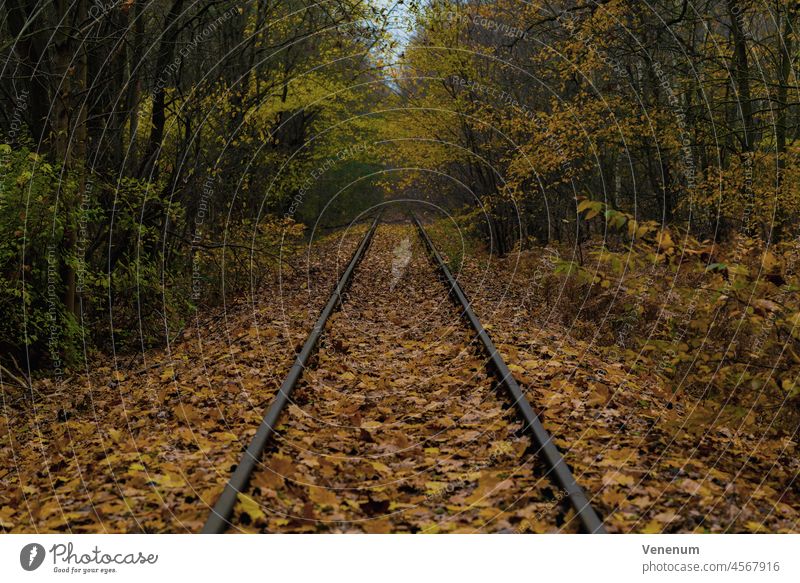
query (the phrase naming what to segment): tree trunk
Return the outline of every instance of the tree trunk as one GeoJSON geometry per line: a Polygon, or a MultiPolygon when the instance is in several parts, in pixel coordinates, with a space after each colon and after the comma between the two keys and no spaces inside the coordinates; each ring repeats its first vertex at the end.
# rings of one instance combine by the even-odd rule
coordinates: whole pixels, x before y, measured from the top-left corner
{"type": "Polygon", "coordinates": [[[28,114],[27,123],[35,143],[42,145],[51,144],[52,129],[48,117],[50,109],[52,90],[48,83],[49,59],[45,54],[48,44],[49,34],[41,32],[45,26],[41,15],[44,11],[37,13],[38,2],[34,0],[6,0],[6,21],[10,37],[17,39],[15,51],[20,61],[20,76],[29,83],[28,106],[26,110],[28,114]],[[28,26],[26,34],[22,34],[26,24],[35,15],[35,22],[28,26]]]}
{"type": "Polygon", "coordinates": [[[158,172],[157,162],[162,144],[166,119],[166,85],[170,73],[168,69],[174,56],[174,48],[177,32],[173,27],[182,11],[184,0],[175,0],[166,18],[160,44],[156,67],[156,84],[154,88],[150,133],[140,172],[141,177],[150,180],[156,180],[158,172]]]}
{"type": "Polygon", "coordinates": [[[750,74],[747,41],[747,35],[744,28],[744,10],[739,0],[727,0],[728,10],[731,22],[731,28],[734,52],[734,78],[737,90],[736,97],[738,104],[738,110],[743,132],[742,145],[742,152],[750,152],[753,148],[753,119],[751,95],[749,79],[750,74]]]}
{"type": "MultiPolygon", "coordinates": [[[[785,170],[786,166],[788,109],[788,97],[789,81],[793,48],[793,35],[794,19],[796,15],[796,7],[789,5],[786,9],[783,32],[777,38],[780,57],[777,74],[778,82],[777,97],[776,142],[777,164],[778,168],[777,181],[780,200],[784,198],[783,190],[785,170]]],[[[779,208],[771,238],[774,243],[781,238],[785,227],[792,221],[785,208],[779,208]]]]}
{"type": "MultiPolygon", "coordinates": [[[[53,104],[53,151],[57,162],[63,164],[62,175],[74,174],[77,179],[77,193],[61,188],[59,194],[60,202],[64,210],[64,225],[61,273],[64,287],[63,303],[67,312],[77,315],[76,296],[76,273],[71,261],[76,251],[76,211],[79,205],[76,198],[83,195],[86,186],[85,171],[87,132],[86,98],[87,78],[87,58],[86,45],[79,42],[75,31],[88,20],[87,0],[68,1],[58,0],[55,5],[57,21],[60,25],[56,31],[54,44],[56,73],[53,80],[57,85],[57,94],[53,104]]],[[[68,182],[63,179],[62,186],[68,182]]]]}

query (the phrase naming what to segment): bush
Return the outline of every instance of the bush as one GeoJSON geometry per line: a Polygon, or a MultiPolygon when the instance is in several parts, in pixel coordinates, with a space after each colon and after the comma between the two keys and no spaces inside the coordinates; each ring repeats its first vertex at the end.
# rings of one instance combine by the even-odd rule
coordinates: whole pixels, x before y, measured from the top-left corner
{"type": "Polygon", "coordinates": [[[49,368],[59,377],[67,367],[78,362],[84,349],[129,351],[163,345],[167,333],[174,334],[200,305],[211,305],[258,287],[262,277],[277,265],[280,245],[284,255],[293,253],[303,227],[290,220],[266,216],[257,225],[248,219],[232,220],[228,230],[208,220],[207,232],[192,232],[199,227],[195,221],[187,221],[181,208],[166,196],[164,186],[130,178],[111,183],[94,174],[82,181],[28,149],[0,145],[0,331],[0,363],[12,369],[24,361],[33,370],[49,368]],[[76,315],[65,308],[65,279],[70,267],[76,275],[76,315]],[[73,245],[64,245],[66,228],[75,234],[73,245]]]}
{"type": "Polygon", "coordinates": [[[61,244],[65,221],[63,206],[59,205],[58,195],[69,196],[76,186],[71,177],[60,177],[60,168],[47,163],[38,155],[26,148],[12,149],[8,144],[0,144],[0,155],[2,159],[0,179],[0,352],[13,360],[30,362],[33,367],[48,365],[58,369],[73,361],[76,355],[76,343],[79,331],[74,317],[65,310],[62,300],[64,292],[62,267],[68,259],[61,244]]]}
{"type": "Polygon", "coordinates": [[[675,391],[681,390],[700,398],[718,398],[739,407],[743,415],[780,411],[785,427],[796,426],[800,402],[800,387],[795,381],[800,369],[800,286],[797,267],[800,255],[794,241],[769,247],[763,240],[738,234],[724,245],[701,242],[688,235],[663,228],[653,222],[637,223],[628,215],[585,201],[580,208],[591,220],[603,221],[611,233],[603,242],[591,241],[587,244],[589,260],[583,265],[573,262],[560,262],[555,271],[570,289],[567,312],[570,317],[592,325],[590,333],[609,352],[671,381],[675,391]],[[621,243],[618,251],[609,249],[615,238],[621,243]]]}

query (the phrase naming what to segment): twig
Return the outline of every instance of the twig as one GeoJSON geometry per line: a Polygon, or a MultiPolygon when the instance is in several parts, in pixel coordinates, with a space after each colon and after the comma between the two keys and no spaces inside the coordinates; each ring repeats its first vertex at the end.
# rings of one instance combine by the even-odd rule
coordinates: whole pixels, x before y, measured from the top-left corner
{"type": "Polygon", "coordinates": [[[227,249],[239,249],[248,251],[252,254],[260,253],[270,257],[289,266],[293,271],[297,271],[297,267],[289,261],[287,257],[283,255],[267,249],[263,247],[254,247],[226,242],[227,243],[219,243],[215,242],[205,243],[193,241],[173,231],[166,231],[171,235],[190,245],[194,248],[198,248],[202,250],[227,249]]]}
{"type": "Polygon", "coordinates": [[[30,390],[32,388],[29,383],[24,382],[7,368],[0,364],[0,372],[4,373],[13,379],[18,387],[26,390],[30,390]]]}
{"type": "Polygon", "coordinates": [[[178,362],[174,360],[165,360],[147,366],[131,374],[138,376],[153,369],[159,368],[166,365],[178,362]]]}

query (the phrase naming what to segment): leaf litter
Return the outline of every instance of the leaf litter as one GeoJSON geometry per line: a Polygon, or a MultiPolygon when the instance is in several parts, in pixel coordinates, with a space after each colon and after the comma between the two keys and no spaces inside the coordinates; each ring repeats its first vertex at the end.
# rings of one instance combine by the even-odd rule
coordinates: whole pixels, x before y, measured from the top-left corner
{"type": "Polygon", "coordinates": [[[274,444],[251,482],[252,497],[261,502],[256,510],[240,503],[234,523],[265,532],[554,532],[568,528],[563,499],[545,476],[505,396],[499,394],[486,370],[485,358],[446,292],[411,226],[381,225],[340,310],[329,322],[315,361],[306,372],[280,425],[274,444]]]}
{"type": "MultiPolygon", "coordinates": [[[[317,358],[306,373],[280,423],[279,434],[236,509],[241,530],[272,532],[570,532],[578,529],[557,488],[548,481],[504,396],[497,394],[482,357],[409,226],[381,226],[340,311],[326,329],[317,358]]],[[[333,236],[308,248],[306,271],[286,272],[266,283],[256,296],[222,311],[200,315],[167,350],[149,351],[141,362],[94,361],[88,371],[59,386],[45,378],[34,383],[34,400],[4,389],[0,427],[0,527],[6,532],[198,532],[341,272],[364,232],[363,228],[333,236]]],[[[611,532],[798,532],[797,442],[727,418],[713,403],[673,394],[655,374],[631,370],[626,362],[574,337],[553,319],[546,305],[530,309],[529,279],[512,260],[467,256],[458,276],[476,311],[611,532]]]]}

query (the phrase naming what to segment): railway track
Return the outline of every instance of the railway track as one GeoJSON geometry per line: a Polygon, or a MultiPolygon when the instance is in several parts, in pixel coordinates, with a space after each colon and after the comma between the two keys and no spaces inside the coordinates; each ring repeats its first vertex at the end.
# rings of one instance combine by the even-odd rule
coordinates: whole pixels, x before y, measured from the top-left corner
{"type": "MultiPolygon", "coordinates": [[[[522,492],[495,502],[495,506],[523,505],[543,495],[544,485],[551,482],[569,503],[583,532],[605,533],[600,520],[522,392],[421,223],[411,215],[420,238],[413,244],[406,235],[395,247],[393,259],[379,249],[369,253],[384,270],[369,281],[359,281],[346,305],[350,326],[376,329],[373,311],[390,312],[400,296],[377,299],[378,311],[365,298],[391,278],[389,289],[394,289],[398,267],[426,272],[402,292],[403,297],[426,311],[425,324],[396,322],[382,334],[376,332],[372,349],[363,342],[344,350],[357,360],[373,360],[391,351],[392,343],[414,347],[414,339],[424,338],[420,345],[431,346],[426,369],[419,350],[410,360],[398,355],[391,364],[412,379],[417,366],[424,371],[416,383],[442,398],[426,404],[417,392],[404,386],[383,387],[365,404],[362,390],[337,388],[338,378],[355,378],[351,371],[335,377],[342,363],[332,356],[317,364],[320,379],[301,379],[321,338],[340,348],[352,341],[338,322],[322,335],[374,239],[380,217],[375,218],[335,287],[330,298],[203,527],[203,533],[220,533],[235,525],[234,511],[239,493],[246,493],[255,468],[262,467],[253,489],[258,493],[283,480],[273,469],[287,463],[288,455],[271,453],[262,461],[269,439],[277,437],[281,448],[292,448],[291,459],[299,458],[317,468],[318,477],[295,476],[296,482],[318,482],[325,486],[309,485],[314,500],[326,504],[335,491],[366,521],[377,513],[397,517],[404,512],[413,514],[419,505],[445,504],[444,495],[450,495],[462,505],[448,504],[451,521],[467,515],[466,503],[483,506],[480,517],[492,520],[488,491],[508,489],[510,484],[522,492]],[[500,470],[483,485],[464,503],[457,489],[467,478],[496,465],[500,470]],[[430,298],[429,282],[437,273],[444,281],[457,310],[447,307],[450,302],[430,298]],[[419,481],[419,474],[443,476],[440,483],[443,493],[430,490],[424,495],[409,485],[419,481]],[[352,497],[353,486],[342,475],[362,475],[361,489],[370,492],[366,502],[352,497]],[[289,402],[307,397],[310,407],[283,414],[289,402]],[[427,412],[423,418],[400,412],[408,402],[427,412]],[[518,420],[505,420],[504,408],[510,402],[515,406],[518,420]],[[387,501],[386,492],[397,486],[392,482],[403,482],[402,493],[387,501]],[[322,452],[318,460],[307,460],[306,446],[322,452]],[[485,443],[490,435],[492,443],[504,445],[506,451],[489,450],[485,443]],[[498,484],[490,479],[497,473],[511,478],[498,484]],[[455,381],[462,371],[470,371],[471,379],[455,381]],[[453,315],[462,317],[469,327],[453,323],[453,315]],[[535,459],[544,467],[538,471],[525,459],[535,459]],[[288,415],[280,434],[276,436],[279,419],[288,415]],[[379,460],[402,459],[391,468],[379,460]],[[478,411],[481,415],[458,417],[466,410],[478,411]],[[364,460],[380,471],[371,476],[364,460]],[[492,382],[486,370],[486,361],[497,382],[492,382]],[[348,414],[346,425],[339,420],[343,410],[348,414]],[[296,385],[306,383],[292,399],[296,385]],[[403,431],[392,431],[396,424],[403,424],[403,431]],[[412,244],[424,252],[413,255],[412,244]],[[496,390],[501,388],[506,396],[501,399],[496,390]],[[478,460],[465,460],[470,453],[478,460]]],[[[290,519],[311,522],[340,520],[335,512],[319,518],[308,505],[295,510],[272,497],[277,511],[290,519]]],[[[554,503],[541,503],[541,516],[553,514],[554,503]]],[[[352,368],[360,378],[368,379],[375,371],[359,370],[352,368]]],[[[390,530],[405,531],[404,525],[397,521],[390,530]]]]}

